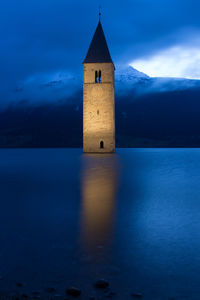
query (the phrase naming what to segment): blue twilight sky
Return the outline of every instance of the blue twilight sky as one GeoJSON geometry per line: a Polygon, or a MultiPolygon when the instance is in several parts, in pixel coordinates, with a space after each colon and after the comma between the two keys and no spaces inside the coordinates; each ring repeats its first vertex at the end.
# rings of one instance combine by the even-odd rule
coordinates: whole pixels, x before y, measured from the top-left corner
{"type": "Polygon", "coordinates": [[[128,64],[151,76],[161,76],[193,78],[200,79],[200,0],[194,0],[101,0],[97,1],[89,0],[0,0],[0,18],[1,22],[0,31],[1,40],[0,55],[0,78],[1,82],[0,95],[0,102],[9,100],[16,94],[21,92],[27,84],[34,86],[40,83],[41,88],[51,82],[55,81],[59,82],[60,77],[70,78],[77,74],[81,74],[82,68],[82,62],[85,56],[98,21],[98,8],[100,3],[102,7],[102,23],[112,57],[116,66],[128,64]]]}

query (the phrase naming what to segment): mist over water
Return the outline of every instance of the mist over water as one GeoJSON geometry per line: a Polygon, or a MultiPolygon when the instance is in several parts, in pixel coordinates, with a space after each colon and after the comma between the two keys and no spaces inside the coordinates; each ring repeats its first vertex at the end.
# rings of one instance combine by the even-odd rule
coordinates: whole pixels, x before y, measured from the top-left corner
{"type": "Polygon", "coordinates": [[[95,280],[103,277],[109,280],[112,290],[116,292],[115,299],[129,299],[131,292],[141,292],[145,299],[161,299],[171,297],[178,299],[199,299],[200,239],[199,197],[200,193],[200,151],[196,149],[117,149],[117,154],[84,155],[81,149],[0,149],[0,224],[1,228],[0,235],[0,292],[17,291],[16,282],[24,282],[23,291],[30,294],[32,290],[39,290],[45,295],[45,288],[52,286],[56,288],[58,293],[64,294],[65,288],[71,285],[79,286],[83,292],[83,299],[87,299],[91,295],[100,294],[92,287],[95,280]]]}

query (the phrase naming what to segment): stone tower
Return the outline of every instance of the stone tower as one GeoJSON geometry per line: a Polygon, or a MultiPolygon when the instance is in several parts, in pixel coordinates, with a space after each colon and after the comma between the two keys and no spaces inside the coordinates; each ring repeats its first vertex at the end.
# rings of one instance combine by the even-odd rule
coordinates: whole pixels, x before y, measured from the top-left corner
{"type": "Polygon", "coordinates": [[[104,153],[110,153],[115,151],[115,100],[114,77],[115,68],[111,58],[105,37],[100,20],[99,21],[87,54],[83,63],[83,152],[104,153]]]}

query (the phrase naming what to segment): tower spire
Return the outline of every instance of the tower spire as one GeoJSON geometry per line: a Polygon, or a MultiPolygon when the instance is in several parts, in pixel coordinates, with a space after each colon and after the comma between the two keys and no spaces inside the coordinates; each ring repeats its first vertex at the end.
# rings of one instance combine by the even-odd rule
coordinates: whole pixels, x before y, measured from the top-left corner
{"type": "Polygon", "coordinates": [[[112,62],[112,60],[110,54],[105,37],[102,26],[100,20],[99,22],[92,40],[88,51],[84,61],[83,63],[99,63],[112,62]]]}

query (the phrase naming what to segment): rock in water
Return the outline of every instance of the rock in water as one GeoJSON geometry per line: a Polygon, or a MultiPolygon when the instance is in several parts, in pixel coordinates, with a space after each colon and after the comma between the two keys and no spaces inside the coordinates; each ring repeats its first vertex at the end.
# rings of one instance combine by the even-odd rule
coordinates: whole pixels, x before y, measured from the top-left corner
{"type": "Polygon", "coordinates": [[[99,288],[104,289],[109,287],[109,282],[104,279],[99,279],[101,280],[96,281],[95,286],[97,288],[99,288]]]}
{"type": "Polygon", "coordinates": [[[50,287],[45,290],[49,293],[55,293],[56,291],[57,290],[53,287],[50,287]]]}
{"type": "Polygon", "coordinates": [[[52,299],[56,300],[63,299],[63,296],[60,294],[55,294],[52,299]]]}
{"type": "Polygon", "coordinates": [[[76,297],[80,296],[81,294],[81,290],[75,287],[71,287],[66,289],[66,294],[69,295],[76,297]]]}
{"type": "Polygon", "coordinates": [[[32,291],[32,295],[36,296],[40,296],[40,291],[32,291]]]}
{"type": "Polygon", "coordinates": [[[23,284],[21,282],[17,282],[16,285],[16,286],[21,288],[22,286],[23,288],[23,284]]]}
{"type": "Polygon", "coordinates": [[[106,293],[105,296],[105,297],[109,298],[113,298],[114,295],[115,297],[115,293],[111,291],[110,291],[106,293]]]}
{"type": "Polygon", "coordinates": [[[21,297],[23,300],[28,299],[30,297],[26,294],[22,294],[21,297]]]}
{"type": "Polygon", "coordinates": [[[144,296],[140,293],[132,293],[131,296],[138,299],[140,299],[144,296]]]}

